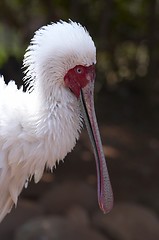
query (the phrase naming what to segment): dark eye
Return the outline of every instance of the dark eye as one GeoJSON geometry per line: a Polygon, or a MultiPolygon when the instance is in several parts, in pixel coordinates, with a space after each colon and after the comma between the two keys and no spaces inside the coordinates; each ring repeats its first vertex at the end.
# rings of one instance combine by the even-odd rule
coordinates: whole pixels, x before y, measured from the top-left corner
{"type": "Polygon", "coordinates": [[[77,69],[76,67],[76,72],[79,74],[83,73],[82,72],[82,68],[78,67],[77,69]]]}

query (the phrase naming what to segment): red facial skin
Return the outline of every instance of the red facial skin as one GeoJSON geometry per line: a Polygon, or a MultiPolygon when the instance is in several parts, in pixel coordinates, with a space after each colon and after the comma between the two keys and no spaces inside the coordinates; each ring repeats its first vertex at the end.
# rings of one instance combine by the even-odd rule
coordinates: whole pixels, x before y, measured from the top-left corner
{"type": "Polygon", "coordinates": [[[77,98],[79,98],[81,89],[85,87],[89,82],[94,80],[95,76],[95,65],[87,66],[78,65],[68,71],[65,76],[64,79],[64,81],[67,87],[74,93],[77,98]]]}

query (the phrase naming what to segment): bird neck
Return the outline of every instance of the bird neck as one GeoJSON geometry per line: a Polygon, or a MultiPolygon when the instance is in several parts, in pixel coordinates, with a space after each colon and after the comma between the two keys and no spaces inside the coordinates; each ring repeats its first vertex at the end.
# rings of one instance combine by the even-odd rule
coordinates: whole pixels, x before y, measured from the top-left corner
{"type": "Polygon", "coordinates": [[[79,102],[77,98],[73,95],[69,89],[64,86],[64,82],[62,78],[56,75],[42,72],[35,81],[32,94],[35,96],[35,105],[38,106],[34,109],[38,109],[37,114],[35,125],[35,129],[36,133],[38,139],[41,139],[46,142],[47,151],[51,153],[53,149],[53,159],[63,159],[67,153],[71,151],[75,145],[76,141],[79,137],[79,132],[80,134],[82,124],[81,117],[79,102]]]}
{"type": "MultiPolygon", "coordinates": [[[[77,99],[72,93],[61,86],[58,89],[54,88],[49,92],[44,91],[35,88],[32,94],[37,95],[38,113],[38,117],[36,121],[36,132],[38,139],[42,139],[46,143],[47,151],[50,152],[50,156],[53,155],[50,159],[54,159],[59,160],[64,158],[68,152],[72,150],[75,145],[76,141],[79,137],[79,132],[80,134],[82,124],[81,121],[80,110],[79,103],[77,99]]],[[[52,167],[52,162],[47,162],[48,167],[52,167]]]]}

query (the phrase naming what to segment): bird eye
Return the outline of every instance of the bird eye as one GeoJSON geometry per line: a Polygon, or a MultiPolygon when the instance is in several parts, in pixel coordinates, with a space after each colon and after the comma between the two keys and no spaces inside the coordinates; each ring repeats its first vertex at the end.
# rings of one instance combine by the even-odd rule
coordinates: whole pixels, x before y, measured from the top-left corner
{"type": "Polygon", "coordinates": [[[76,72],[79,74],[83,73],[82,72],[82,70],[79,66],[77,69],[76,67],[76,72]]]}

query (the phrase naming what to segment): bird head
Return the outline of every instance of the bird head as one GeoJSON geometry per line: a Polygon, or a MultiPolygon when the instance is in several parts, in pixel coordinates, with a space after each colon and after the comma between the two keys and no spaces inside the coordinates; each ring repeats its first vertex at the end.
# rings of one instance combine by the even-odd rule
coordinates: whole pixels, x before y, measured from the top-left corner
{"type": "MultiPolygon", "coordinates": [[[[71,82],[73,77],[69,78],[75,72],[70,70],[78,66],[82,66],[83,70],[92,65],[96,64],[96,49],[93,41],[86,29],[79,24],[71,21],[68,23],[63,21],[59,21],[61,22],[51,24],[43,27],[36,31],[26,52],[24,58],[24,67],[26,68],[25,75],[25,80],[28,84],[30,88],[35,88],[39,83],[43,90],[45,90],[46,85],[43,79],[47,80],[47,86],[50,89],[56,85],[60,86],[69,84],[70,90],[72,86],[73,87],[71,82]],[[65,79],[65,84],[64,81],[64,77],[65,79]]],[[[78,78],[80,80],[79,74],[77,74],[78,78]]],[[[82,71],[83,74],[86,71],[82,71]]]]}
{"type": "Polygon", "coordinates": [[[29,84],[32,89],[40,87],[42,91],[50,94],[55,91],[56,88],[61,89],[66,92],[79,102],[81,110],[89,135],[92,145],[96,161],[98,188],[98,199],[100,207],[104,212],[108,212],[111,210],[113,203],[113,196],[105,159],[103,151],[94,108],[94,96],[93,98],[95,75],[96,53],[96,49],[93,41],[86,29],[79,24],[71,21],[69,23],[61,21],[61,22],[51,24],[42,28],[36,32],[25,55],[24,62],[24,66],[27,67],[26,72],[26,79],[28,79],[29,84]],[[47,83],[43,81],[45,79],[47,83]]]}

